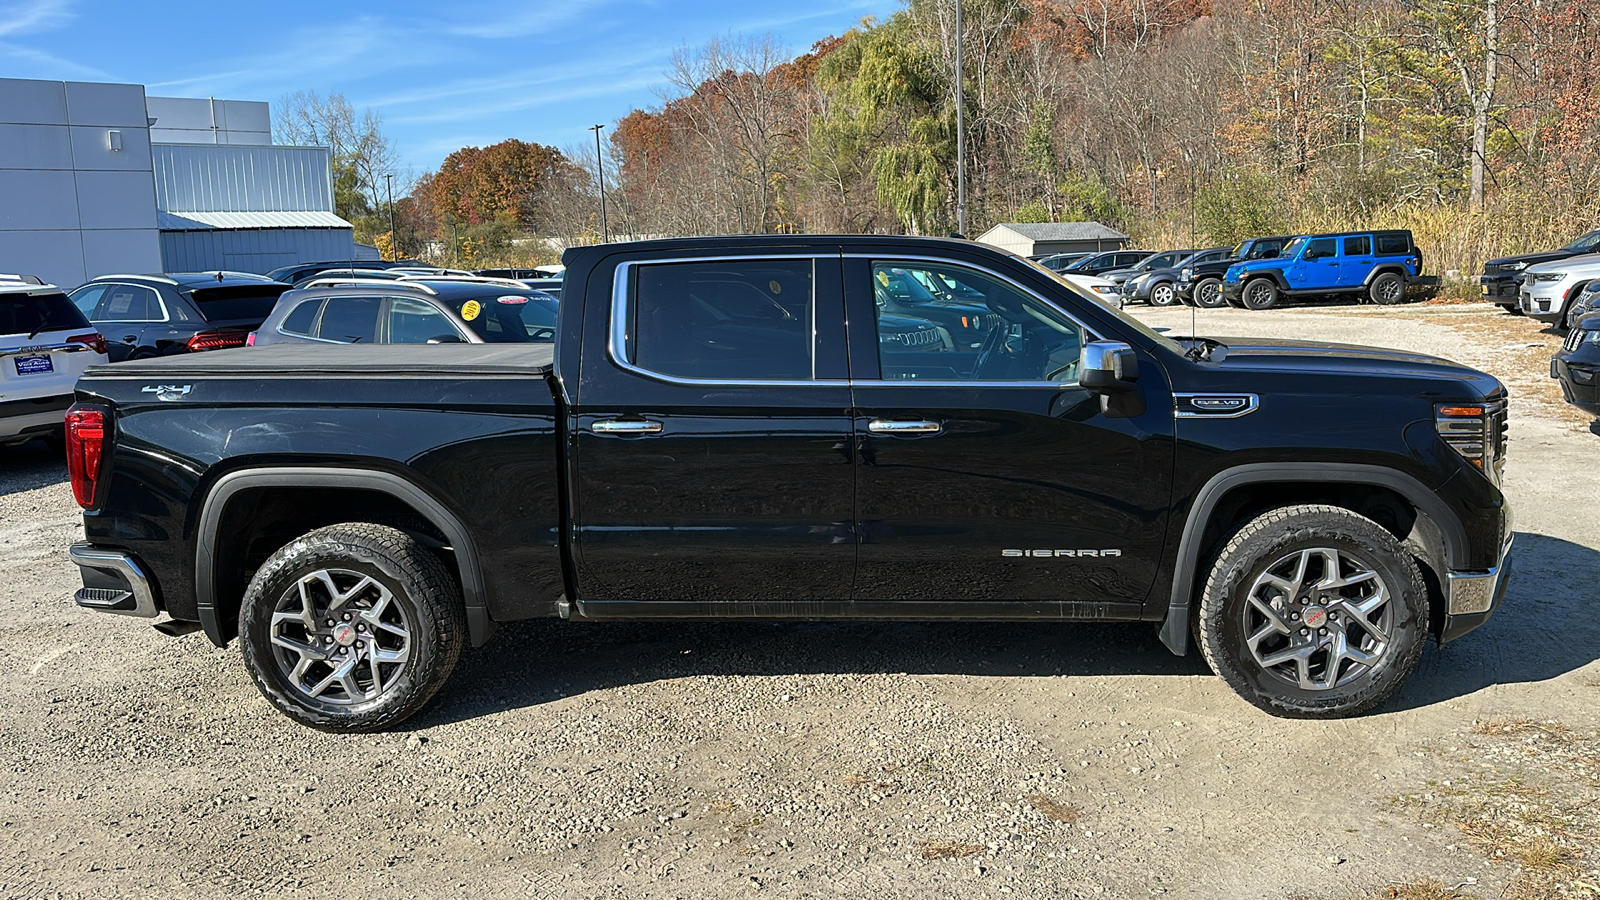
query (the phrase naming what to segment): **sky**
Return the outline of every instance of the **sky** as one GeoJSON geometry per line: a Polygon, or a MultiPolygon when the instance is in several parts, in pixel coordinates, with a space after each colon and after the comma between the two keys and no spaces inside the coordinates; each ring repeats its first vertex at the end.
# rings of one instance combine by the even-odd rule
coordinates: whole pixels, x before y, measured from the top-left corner
{"type": "Polygon", "coordinates": [[[297,91],[342,92],[357,107],[378,112],[404,163],[418,174],[435,169],[448,153],[463,146],[485,146],[512,137],[566,149],[593,142],[592,124],[610,125],[633,109],[660,105],[672,52],[699,46],[716,36],[773,34],[792,54],[799,54],[824,37],[840,34],[868,16],[885,18],[903,5],[899,0],[524,0],[396,0],[386,3],[235,0],[178,3],[167,0],[0,0],[0,77],[145,84],[147,95],[269,101],[276,109],[283,96],[297,91]]]}

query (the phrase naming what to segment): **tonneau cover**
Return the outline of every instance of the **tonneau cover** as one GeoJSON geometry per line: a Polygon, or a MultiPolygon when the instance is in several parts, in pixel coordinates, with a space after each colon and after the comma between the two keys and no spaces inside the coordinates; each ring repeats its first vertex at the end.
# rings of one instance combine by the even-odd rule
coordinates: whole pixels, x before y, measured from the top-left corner
{"type": "Polygon", "coordinates": [[[221,377],[414,376],[467,375],[542,377],[553,371],[553,343],[508,343],[504,344],[363,345],[283,344],[194,353],[89,367],[85,376],[92,378],[136,377],[141,378],[207,376],[221,377]]]}

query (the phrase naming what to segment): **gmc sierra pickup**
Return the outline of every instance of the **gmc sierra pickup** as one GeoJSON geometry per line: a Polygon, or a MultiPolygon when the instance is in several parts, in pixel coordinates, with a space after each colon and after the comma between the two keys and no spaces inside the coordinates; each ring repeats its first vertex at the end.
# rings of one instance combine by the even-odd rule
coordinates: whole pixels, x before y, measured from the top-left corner
{"type": "Polygon", "coordinates": [[[542,616],[578,620],[722,618],[803,619],[1145,620],[1180,655],[1195,641],[1211,668],[1247,701],[1277,716],[1332,717],[1365,712],[1391,694],[1416,665],[1427,634],[1448,642],[1485,622],[1503,597],[1512,529],[1501,488],[1507,392],[1492,376],[1443,360],[1401,351],[1283,341],[1174,338],[1157,333],[1020,257],[961,240],[760,235],[609,244],[570,250],[555,344],[254,347],[94,368],[81,380],[66,424],[71,485],[85,512],[86,540],[70,550],[84,577],[79,606],[152,618],[170,635],[199,630],[220,647],[238,639],[249,674],[272,705],[304,724],[337,732],[385,729],[419,710],[445,682],[465,644],[488,641],[497,623],[542,616]],[[939,287],[930,312],[887,295],[906,279],[939,287]]]}

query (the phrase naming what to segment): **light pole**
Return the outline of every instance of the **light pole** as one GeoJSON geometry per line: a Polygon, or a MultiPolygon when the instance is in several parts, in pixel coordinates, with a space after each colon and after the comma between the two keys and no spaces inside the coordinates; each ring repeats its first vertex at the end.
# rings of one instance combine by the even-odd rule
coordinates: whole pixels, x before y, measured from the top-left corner
{"type": "Polygon", "coordinates": [[[962,237],[966,237],[965,164],[964,107],[962,38],[962,12],[963,0],[956,0],[955,13],[955,89],[957,145],[957,231],[962,237]]]}
{"type": "Polygon", "coordinates": [[[390,227],[390,245],[391,261],[398,261],[398,239],[395,224],[395,213],[392,192],[393,173],[385,173],[388,199],[390,227]]]}
{"type": "Polygon", "coordinates": [[[609,243],[609,234],[604,187],[604,181],[603,158],[601,152],[600,130],[605,126],[598,124],[589,129],[595,132],[597,167],[597,180],[599,189],[602,224],[602,232],[603,242],[609,243]]]}

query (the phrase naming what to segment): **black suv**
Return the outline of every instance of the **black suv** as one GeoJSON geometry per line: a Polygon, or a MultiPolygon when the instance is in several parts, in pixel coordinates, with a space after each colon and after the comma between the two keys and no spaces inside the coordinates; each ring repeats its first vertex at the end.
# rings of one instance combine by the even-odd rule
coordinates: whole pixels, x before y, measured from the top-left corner
{"type": "Polygon", "coordinates": [[[1600,252],[1600,229],[1595,229],[1557,250],[1492,259],[1486,262],[1480,280],[1482,296],[1511,313],[1522,314],[1517,303],[1524,270],[1530,265],[1569,258],[1575,256],[1600,252]]]}
{"type": "Polygon", "coordinates": [[[1226,304],[1221,292],[1222,279],[1230,266],[1241,261],[1276,258],[1293,236],[1273,236],[1247,239],[1234,248],[1228,258],[1181,267],[1174,288],[1176,298],[1186,305],[1216,308],[1226,304]]]}
{"type": "Polygon", "coordinates": [[[233,272],[212,272],[157,275],[109,275],[98,277],[69,293],[73,302],[104,336],[111,362],[245,346],[249,333],[258,327],[271,312],[278,299],[290,286],[261,275],[233,272]]]}
{"type": "Polygon", "coordinates": [[[298,283],[313,275],[323,272],[337,270],[373,270],[422,265],[414,260],[393,261],[381,260],[342,260],[338,261],[304,262],[277,268],[266,273],[267,277],[287,284],[298,283]]]}
{"type": "Polygon", "coordinates": [[[1148,257],[1153,255],[1152,251],[1132,250],[1121,250],[1100,253],[1089,256],[1075,262],[1058,271],[1064,274],[1087,275],[1099,276],[1110,271],[1128,269],[1133,267],[1148,257]]]}

